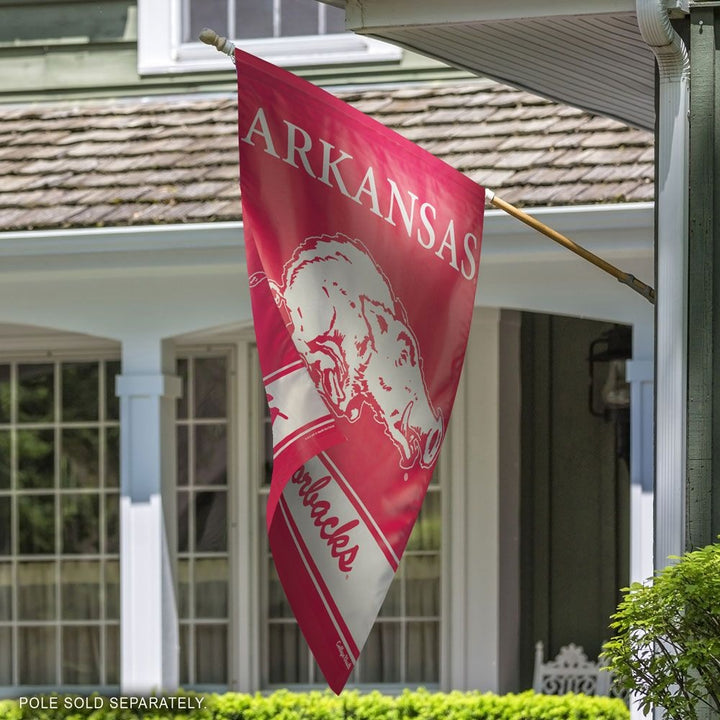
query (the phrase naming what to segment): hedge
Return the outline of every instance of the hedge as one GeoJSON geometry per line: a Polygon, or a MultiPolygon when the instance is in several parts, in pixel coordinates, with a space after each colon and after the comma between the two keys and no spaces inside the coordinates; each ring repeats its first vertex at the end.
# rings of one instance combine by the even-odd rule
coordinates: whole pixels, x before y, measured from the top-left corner
{"type": "Polygon", "coordinates": [[[139,717],[145,720],[629,720],[628,708],[618,699],[569,694],[564,696],[539,695],[529,691],[518,694],[498,695],[475,692],[432,693],[422,690],[405,692],[398,696],[389,696],[374,692],[363,694],[349,690],[337,696],[329,692],[294,693],[283,690],[269,695],[230,693],[219,695],[186,693],[164,698],[117,698],[97,696],[47,695],[0,701],[0,720],[132,720],[139,717]]]}

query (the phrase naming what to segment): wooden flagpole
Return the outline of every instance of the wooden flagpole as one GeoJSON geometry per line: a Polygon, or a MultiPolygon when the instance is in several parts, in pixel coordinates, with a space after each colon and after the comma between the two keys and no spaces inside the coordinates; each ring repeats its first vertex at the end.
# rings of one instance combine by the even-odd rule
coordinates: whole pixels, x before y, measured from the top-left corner
{"type": "MultiPolygon", "coordinates": [[[[640,294],[653,304],[655,303],[655,292],[653,288],[640,281],[631,274],[623,271],[582,247],[523,211],[498,197],[492,190],[486,189],[486,198],[495,207],[502,210],[593,264],[640,294]]],[[[231,57],[234,63],[234,45],[228,38],[219,36],[216,32],[208,28],[204,28],[198,38],[203,42],[214,47],[219,51],[231,57]]]]}
{"type": "Polygon", "coordinates": [[[614,277],[620,282],[626,285],[640,294],[653,304],[655,303],[655,290],[632,275],[625,272],[574,242],[523,211],[500,198],[492,190],[486,189],[486,199],[495,207],[504,211],[532,228],[548,237],[614,277]]]}

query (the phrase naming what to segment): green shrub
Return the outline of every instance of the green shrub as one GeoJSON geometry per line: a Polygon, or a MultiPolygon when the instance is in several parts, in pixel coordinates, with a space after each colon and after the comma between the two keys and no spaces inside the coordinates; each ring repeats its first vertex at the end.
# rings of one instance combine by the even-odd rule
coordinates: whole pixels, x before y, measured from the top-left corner
{"type": "Polygon", "coordinates": [[[0,701],[0,720],[134,720],[139,717],[145,720],[629,720],[628,710],[620,700],[579,695],[552,696],[538,695],[531,691],[501,696],[489,693],[469,692],[433,693],[422,690],[414,692],[406,691],[395,698],[375,692],[364,694],[349,690],[337,696],[329,692],[295,693],[283,690],[269,695],[229,693],[222,695],[183,694],[179,697],[195,699],[196,706],[202,698],[201,708],[192,710],[118,707],[112,698],[91,697],[87,702],[88,707],[73,708],[73,703],[83,704],[72,695],[42,696],[56,699],[45,703],[57,707],[44,709],[33,709],[17,700],[0,701]]]}
{"type": "Polygon", "coordinates": [[[644,583],[636,583],[627,589],[611,624],[616,635],[604,646],[603,656],[620,685],[634,691],[641,697],[645,711],[654,706],[665,708],[667,717],[682,720],[696,718],[707,709],[720,714],[720,545],[716,544],[686,554],[675,563],[644,583]]]}

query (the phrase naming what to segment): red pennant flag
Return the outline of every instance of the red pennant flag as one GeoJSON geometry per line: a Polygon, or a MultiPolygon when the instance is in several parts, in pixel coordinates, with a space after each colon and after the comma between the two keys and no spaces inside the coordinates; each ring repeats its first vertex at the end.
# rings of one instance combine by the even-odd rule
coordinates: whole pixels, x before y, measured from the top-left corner
{"type": "Polygon", "coordinates": [[[304,636],[331,688],[339,694],[354,668],[399,563],[427,489],[448,424],[465,353],[475,296],[484,208],[484,189],[430,154],[321,89],[237,49],[240,169],[248,273],[259,356],[272,421],[273,471],[267,513],[269,540],[278,575],[304,636]]]}

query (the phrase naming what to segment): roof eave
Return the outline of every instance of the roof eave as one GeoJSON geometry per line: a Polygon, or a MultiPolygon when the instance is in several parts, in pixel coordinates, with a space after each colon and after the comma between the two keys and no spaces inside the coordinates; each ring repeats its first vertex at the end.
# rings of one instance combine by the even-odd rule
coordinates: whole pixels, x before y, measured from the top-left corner
{"type": "MultiPolygon", "coordinates": [[[[634,0],[558,0],[552,3],[541,3],[531,0],[509,3],[504,0],[489,0],[480,4],[473,0],[453,0],[449,3],[409,0],[345,0],[347,29],[402,46],[482,76],[486,76],[549,98],[646,129],[655,128],[655,64],[653,55],[643,41],[637,26],[634,0]]],[[[671,0],[670,5],[680,5],[683,0],[671,0]]]]}

